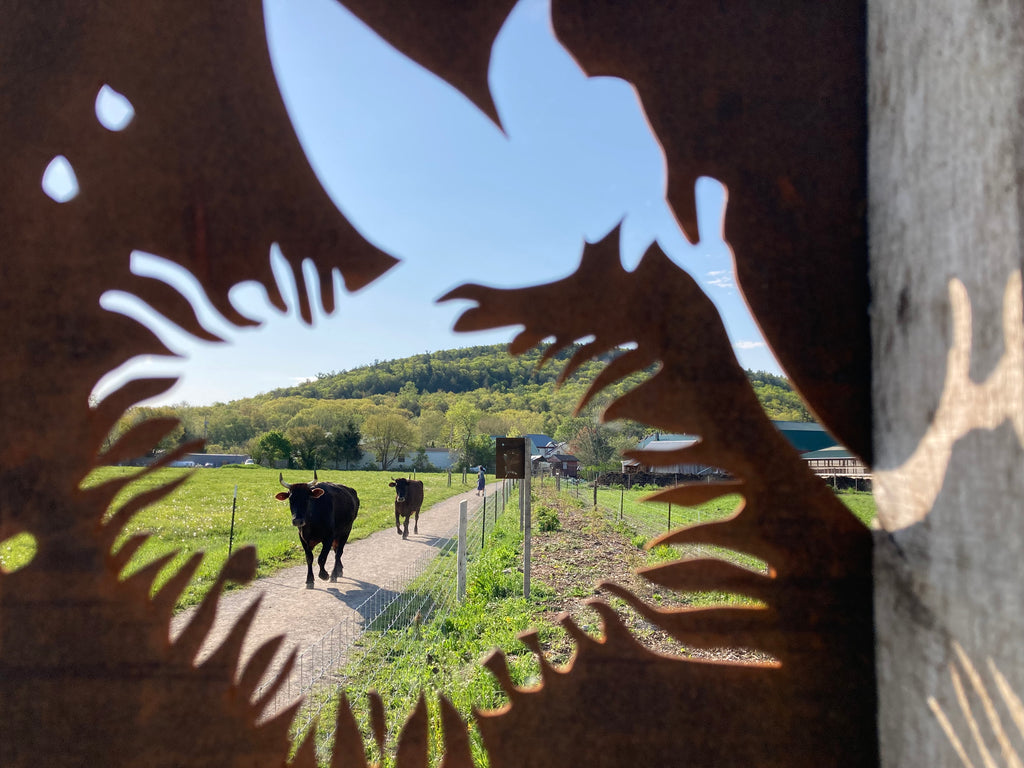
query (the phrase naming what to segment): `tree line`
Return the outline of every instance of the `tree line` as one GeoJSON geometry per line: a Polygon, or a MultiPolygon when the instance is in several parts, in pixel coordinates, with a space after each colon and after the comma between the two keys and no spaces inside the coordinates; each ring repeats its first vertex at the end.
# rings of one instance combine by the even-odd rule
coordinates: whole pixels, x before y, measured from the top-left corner
{"type": "MultiPolygon", "coordinates": [[[[631,375],[601,392],[579,415],[573,412],[605,361],[589,361],[557,388],[556,379],[575,348],[561,351],[541,369],[539,349],[514,358],[504,345],[487,345],[423,354],[335,373],[320,374],[315,381],[243,399],[206,406],[180,405],[132,408],[122,418],[109,441],[142,420],[158,416],[178,418],[179,426],[165,437],[158,448],[164,451],[194,439],[204,439],[207,453],[246,453],[259,463],[285,462],[299,468],[371,468],[359,458],[369,453],[375,468],[386,469],[401,455],[410,455],[427,470],[425,448],[446,447],[456,456],[456,468],[493,464],[492,435],[544,434],[568,443],[583,466],[604,470],[617,465],[616,458],[650,432],[649,426],[627,422],[601,423],[599,415],[610,401],[638,385],[651,371],[631,375]]],[[[747,372],[753,387],[770,418],[810,422],[811,416],[786,379],[764,372],[747,372]]]]}

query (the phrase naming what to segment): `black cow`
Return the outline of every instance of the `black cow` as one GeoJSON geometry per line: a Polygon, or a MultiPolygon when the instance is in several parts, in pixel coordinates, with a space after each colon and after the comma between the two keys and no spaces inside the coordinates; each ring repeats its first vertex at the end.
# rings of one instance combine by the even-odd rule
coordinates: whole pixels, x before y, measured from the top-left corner
{"type": "Polygon", "coordinates": [[[312,567],[313,550],[317,544],[322,544],[318,560],[320,578],[326,580],[328,576],[325,566],[330,548],[334,550],[335,558],[330,580],[335,583],[343,573],[341,557],[359,508],[359,499],[355,490],[343,485],[327,482],[318,482],[315,470],[313,483],[298,483],[288,484],[283,481],[283,473],[279,475],[279,481],[289,491],[277,493],[275,498],[282,501],[289,499],[293,525],[297,527],[307,564],[306,588],[311,590],[315,584],[312,567]]]}
{"type": "Polygon", "coordinates": [[[415,512],[414,533],[418,533],[418,519],[424,496],[423,485],[422,481],[403,478],[397,478],[388,484],[396,489],[395,512],[396,529],[406,540],[408,536],[409,518],[415,512]],[[401,517],[404,517],[404,532],[401,523],[401,517]]]}

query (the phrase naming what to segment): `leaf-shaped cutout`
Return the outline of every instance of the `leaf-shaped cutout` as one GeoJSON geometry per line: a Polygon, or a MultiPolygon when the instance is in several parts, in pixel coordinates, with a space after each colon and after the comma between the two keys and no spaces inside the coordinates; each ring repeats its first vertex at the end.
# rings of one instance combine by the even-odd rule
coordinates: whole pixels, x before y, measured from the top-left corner
{"type": "Polygon", "coordinates": [[[395,761],[395,768],[426,768],[428,761],[428,713],[424,695],[421,691],[415,708],[403,727],[399,735],[395,761]]]}
{"type": "Polygon", "coordinates": [[[131,460],[144,455],[175,429],[179,423],[179,419],[167,417],[149,418],[131,427],[99,458],[103,464],[116,464],[122,461],[131,460]]]}
{"type": "MultiPolygon", "coordinates": [[[[723,496],[741,492],[745,484],[743,481],[731,480],[713,483],[684,483],[652,494],[646,497],[645,501],[672,503],[683,506],[698,506],[712,500],[723,496]]],[[[742,510],[742,504],[734,512],[742,510]]]]}
{"type": "Polygon", "coordinates": [[[190,556],[186,562],[168,579],[153,597],[152,602],[156,610],[169,622],[177,602],[202,562],[204,556],[202,552],[197,552],[190,556]]]}
{"type": "Polygon", "coordinates": [[[189,475],[182,475],[166,483],[134,496],[111,515],[102,528],[102,539],[109,549],[114,542],[134,516],[144,509],[172,493],[189,479],[189,475]]]}
{"type": "Polygon", "coordinates": [[[339,698],[336,717],[335,737],[331,763],[331,768],[366,768],[365,751],[361,733],[346,695],[342,692],[339,698]]]}
{"type": "Polygon", "coordinates": [[[241,695],[246,698],[251,698],[256,691],[262,679],[284,641],[284,635],[278,635],[261,644],[249,658],[238,680],[238,688],[241,695]]]}
{"type": "Polygon", "coordinates": [[[771,604],[778,596],[778,582],[767,576],[721,560],[695,559],[659,564],[638,569],[636,573],[650,582],[680,592],[718,591],[745,596],[771,604]]]}
{"type": "Polygon", "coordinates": [[[110,560],[111,565],[116,573],[120,573],[135,554],[151,537],[149,533],[139,533],[131,536],[118,548],[117,552],[111,555],[110,560]]]}
{"type": "Polygon", "coordinates": [[[240,663],[243,645],[263,597],[259,596],[251,603],[233,623],[227,635],[218,647],[200,666],[209,669],[224,668],[232,671],[232,677],[238,668],[240,663]]]}
{"type": "Polygon", "coordinates": [[[368,695],[370,710],[371,729],[378,748],[381,762],[383,763],[387,731],[385,708],[382,700],[379,694],[375,691],[371,691],[368,695]]]}
{"type": "Polygon", "coordinates": [[[148,598],[154,583],[159,574],[178,554],[178,550],[174,550],[159,557],[148,563],[123,581],[123,585],[140,597],[148,598]]]}
{"type": "Polygon", "coordinates": [[[444,738],[444,754],[439,768],[473,768],[473,763],[467,726],[456,709],[446,697],[442,695],[439,699],[442,727],[444,738]]]}
{"type": "Polygon", "coordinates": [[[34,559],[38,550],[38,544],[36,539],[30,532],[24,531],[0,541],[0,545],[9,550],[4,556],[3,560],[0,564],[0,574],[7,574],[14,573],[29,565],[34,559]]]}

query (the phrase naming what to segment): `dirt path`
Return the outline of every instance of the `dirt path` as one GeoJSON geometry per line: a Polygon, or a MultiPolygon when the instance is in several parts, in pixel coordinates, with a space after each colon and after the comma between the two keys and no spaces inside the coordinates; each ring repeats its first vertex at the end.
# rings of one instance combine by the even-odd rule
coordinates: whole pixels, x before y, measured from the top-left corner
{"type": "MultiPolygon", "coordinates": [[[[460,503],[466,500],[470,517],[485,501],[472,490],[466,490],[421,512],[417,535],[410,520],[409,538],[405,540],[392,527],[346,545],[343,556],[344,576],[336,583],[317,579],[314,589],[305,588],[306,565],[293,566],[257,580],[247,588],[228,592],[221,597],[214,625],[198,657],[201,662],[217,648],[240,616],[258,599],[262,601],[244,644],[242,654],[243,665],[260,645],[278,635],[285,635],[285,639],[264,679],[268,679],[283,663],[293,648],[301,652],[322,640],[338,624],[361,625],[360,609],[379,589],[394,590],[416,575],[413,570],[423,568],[456,533],[460,503]]],[[[172,622],[171,635],[176,638],[195,611],[189,609],[177,615],[172,622]]],[[[488,485],[487,505],[494,503],[494,494],[499,485],[488,485]]]]}

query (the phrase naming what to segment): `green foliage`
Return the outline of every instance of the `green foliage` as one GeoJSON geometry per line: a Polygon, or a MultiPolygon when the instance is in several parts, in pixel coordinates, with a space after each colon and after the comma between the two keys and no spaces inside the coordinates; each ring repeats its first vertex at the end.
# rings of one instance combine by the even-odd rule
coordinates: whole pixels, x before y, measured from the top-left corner
{"type": "Polygon", "coordinates": [[[311,470],[318,469],[323,465],[325,453],[328,445],[327,435],[323,428],[315,424],[311,424],[289,428],[287,438],[292,447],[292,459],[297,467],[311,470]]]}
{"type": "Polygon", "coordinates": [[[406,413],[395,410],[377,413],[366,419],[363,426],[364,438],[367,448],[372,451],[382,470],[386,470],[399,456],[412,450],[418,439],[418,434],[411,424],[406,413]]]}
{"type": "MultiPolygon", "coordinates": [[[[354,421],[350,419],[342,426],[338,428],[333,432],[328,434],[326,453],[327,457],[338,465],[344,464],[347,470],[350,463],[359,459],[361,455],[360,444],[362,437],[361,433],[354,421]]],[[[428,467],[415,467],[423,471],[428,467]]]]}
{"type": "MultiPolygon", "coordinates": [[[[584,467],[613,469],[623,450],[633,448],[650,428],[630,422],[600,423],[599,412],[612,400],[637,387],[652,371],[633,374],[608,386],[579,416],[573,414],[584,393],[615,353],[585,363],[558,388],[555,381],[579,346],[572,345],[554,354],[552,359],[539,368],[543,349],[532,349],[519,356],[510,355],[505,345],[487,345],[423,354],[335,373],[321,373],[315,381],[237,401],[201,407],[184,404],[157,409],[131,408],[107,440],[107,444],[144,416],[173,416],[183,423],[164,439],[162,448],[171,448],[187,440],[206,437],[208,452],[261,452],[254,440],[272,431],[291,436],[297,428],[316,426],[324,431],[327,442],[314,451],[299,451],[298,461],[306,466],[351,466],[358,460],[351,445],[352,436],[370,437],[365,423],[378,413],[401,412],[415,432],[412,444],[398,452],[410,452],[422,446],[455,448],[460,458],[460,467],[490,462],[474,454],[472,440],[483,436],[541,433],[568,439],[584,467]]],[[[747,372],[752,384],[770,419],[808,421],[812,418],[785,378],[762,372],[747,372]]]]}
{"type": "Polygon", "coordinates": [[[754,372],[748,371],[747,375],[763,408],[764,408],[770,419],[790,421],[809,422],[814,420],[805,405],[786,379],[763,371],[754,372]]]}
{"type": "Polygon", "coordinates": [[[561,530],[561,523],[556,511],[549,507],[545,506],[538,506],[535,511],[538,529],[543,532],[549,532],[561,530]]]}
{"type": "Polygon", "coordinates": [[[505,598],[522,592],[522,575],[517,569],[517,552],[510,545],[496,545],[473,566],[467,585],[467,598],[487,601],[505,598]]]}
{"type": "Polygon", "coordinates": [[[278,430],[273,430],[260,436],[256,444],[256,450],[252,451],[254,461],[259,464],[265,464],[271,466],[276,462],[280,460],[288,462],[290,468],[293,449],[291,442],[278,430]]]}

